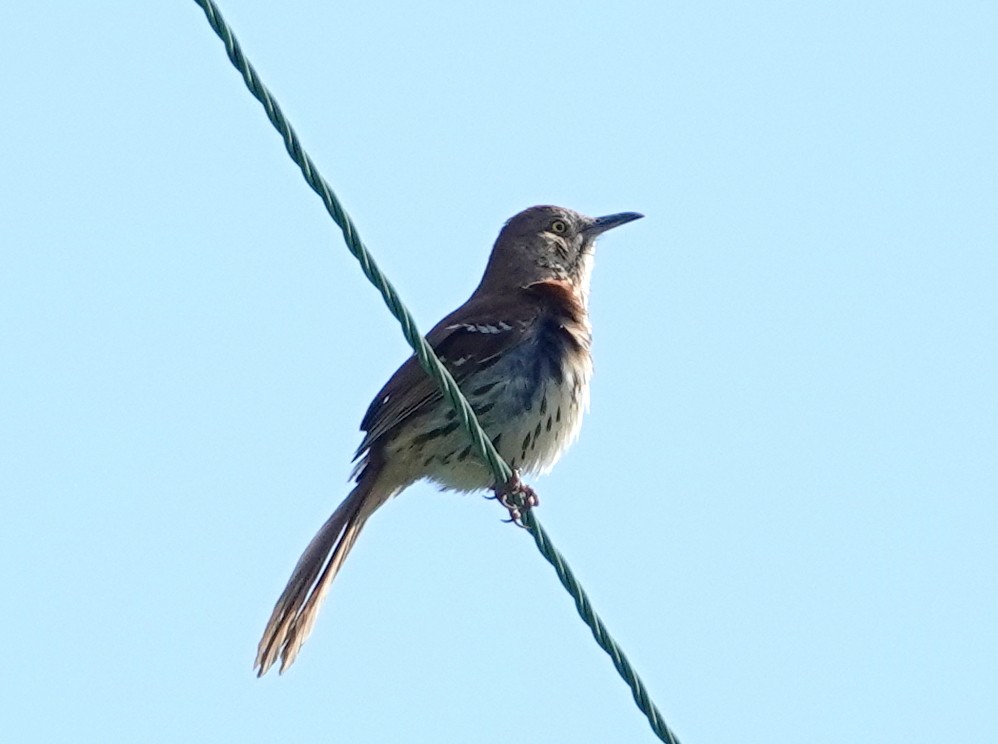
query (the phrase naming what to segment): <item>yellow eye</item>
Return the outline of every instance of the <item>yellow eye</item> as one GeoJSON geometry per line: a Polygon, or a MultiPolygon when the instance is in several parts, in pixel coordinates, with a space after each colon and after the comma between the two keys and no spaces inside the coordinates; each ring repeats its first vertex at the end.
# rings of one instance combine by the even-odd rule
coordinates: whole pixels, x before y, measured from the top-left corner
{"type": "Polygon", "coordinates": [[[564,234],[568,228],[566,222],[560,219],[557,219],[552,222],[550,227],[551,231],[557,234],[564,234]]]}

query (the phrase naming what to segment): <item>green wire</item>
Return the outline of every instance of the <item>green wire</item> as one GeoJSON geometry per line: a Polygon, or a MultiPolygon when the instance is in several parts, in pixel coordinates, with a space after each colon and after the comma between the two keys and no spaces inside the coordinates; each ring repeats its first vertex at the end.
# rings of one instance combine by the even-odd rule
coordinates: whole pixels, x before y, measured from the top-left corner
{"type": "MultiPolygon", "coordinates": [[[[388,280],[378,267],[358,235],[354,224],[301,145],[297,135],[243,53],[238,42],[212,0],[194,0],[203,10],[211,27],[223,42],[230,60],[241,74],[248,89],[264,108],[270,121],[283,138],[287,152],[300,169],[306,182],[318,194],[333,220],[341,229],[348,249],[358,261],[365,276],[378,289],[390,311],[400,324],[405,338],[412,348],[424,370],[435,380],[454,409],[478,452],[488,464],[498,485],[508,483],[513,471],[499,454],[481,427],[473,410],[454,380],[417,328],[415,321],[388,280]]],[[[617,671],[630,688],[637,706],[646,716],[652,729],[662,742],[680,744],[650,698],[643,683],[594,610],[585,592],[531,510],[524,508],[520,499],[522,522],[534,538],[539,551],[554,568],[562,584],[572,597],[580,615],[589,627],[599,646],[610,656],[617,671]]]]}

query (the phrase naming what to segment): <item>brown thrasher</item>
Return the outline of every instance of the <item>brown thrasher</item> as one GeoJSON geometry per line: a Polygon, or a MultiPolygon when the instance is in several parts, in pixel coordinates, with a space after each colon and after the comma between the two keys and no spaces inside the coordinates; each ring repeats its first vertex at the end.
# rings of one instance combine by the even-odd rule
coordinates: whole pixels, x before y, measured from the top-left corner
{"type": "MultiPolygon", "coordinates": [[[[479,286],[463,305],[439,322],[426,337],[469,401],[489,439],[515,472],[546,472],[577,436],[589,398],[591,326],[586,312],[596,238],[605,231],[643,217],[634,211],[593,218],[557,206],[534,206],[512,217],[501,230],[479,286]]],[[[274,609],[259,644],[255,665],[261,676],[281,657],[281,672],[290,666],[312,629],[324,596],[368,518],[386,501],[423,477],[447,489],[470,491],[495,487],[491,471],[475,452],[452,407],[444,399],[439,388],[412,357],[399,368],[373,400],[360,426],[366,434],[357,452],[356,486],[327,520],[304,551],[274,609]]]]}

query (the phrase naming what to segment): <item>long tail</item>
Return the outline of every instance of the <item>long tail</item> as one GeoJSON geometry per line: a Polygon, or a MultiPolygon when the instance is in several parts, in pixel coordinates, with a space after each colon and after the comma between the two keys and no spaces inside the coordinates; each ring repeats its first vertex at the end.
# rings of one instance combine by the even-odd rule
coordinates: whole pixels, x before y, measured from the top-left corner
{"type": "Polygon", "coordinates": [[[255,664],[259,676],[265,674],[280,656],[282,673],[294,662],[301,647],[310,634],[322,603],[331,583],[354,544],[367,519],[390,495],[376,493],[376,478],[362,478],[315,535],[301,556],[283,592],[277,601],[259,644],[255,664]]]}

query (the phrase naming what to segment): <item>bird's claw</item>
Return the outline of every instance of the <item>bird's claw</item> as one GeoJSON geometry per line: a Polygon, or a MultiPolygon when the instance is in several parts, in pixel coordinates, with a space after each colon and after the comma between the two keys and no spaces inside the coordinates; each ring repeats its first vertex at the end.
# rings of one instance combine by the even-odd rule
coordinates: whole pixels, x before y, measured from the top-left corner
{"type": "Polygon", "coordinates": [[[524,513],[539,505],[539,498],[534,490],[529,486],[523,483],[517,470],[514,470],[508,481],[501,486],[497,486],[494,490],[494,495],[486,498],[495,499],[509,511],[509,519],[501,520],[506,523],[512,523],[525,529],[522,519],[524,513]]]}

